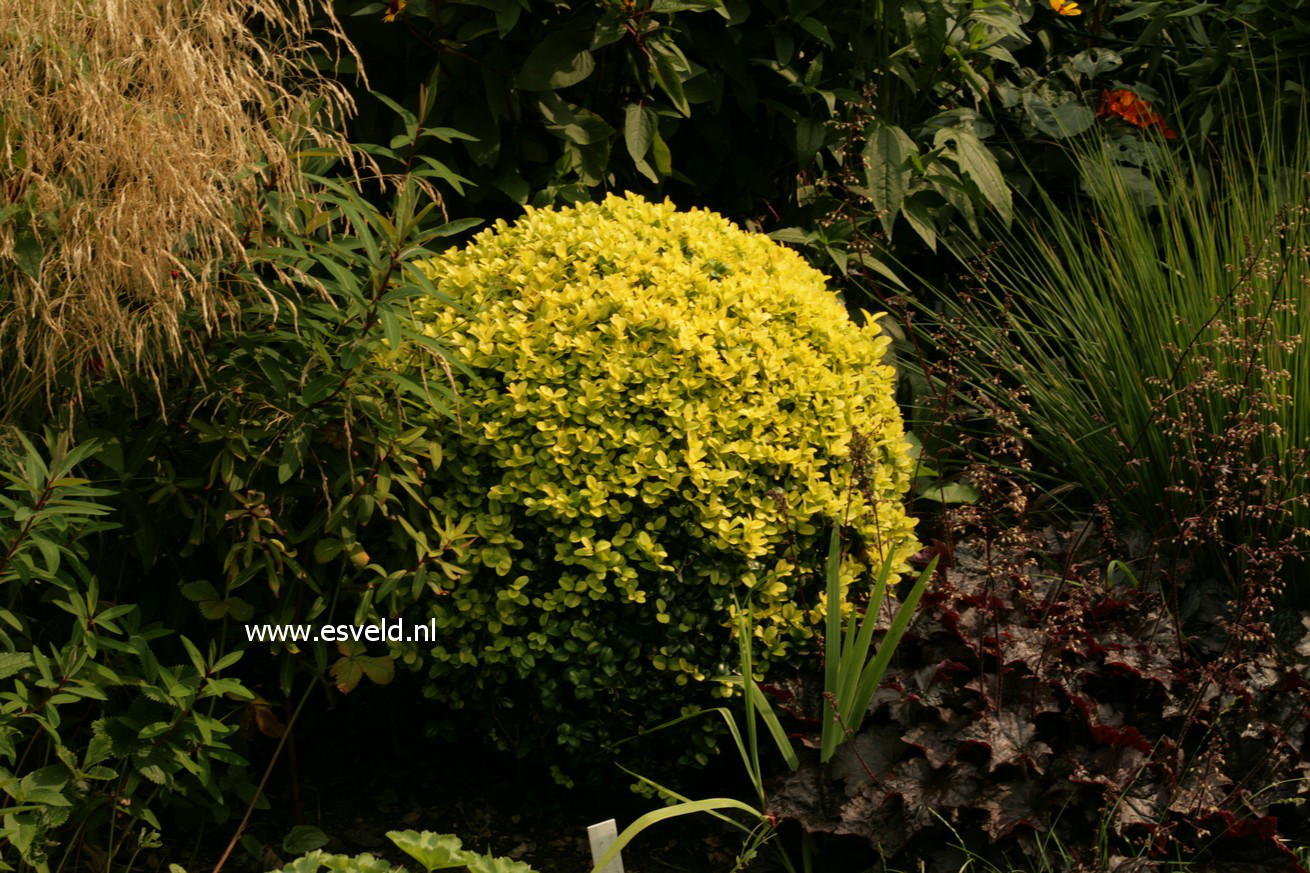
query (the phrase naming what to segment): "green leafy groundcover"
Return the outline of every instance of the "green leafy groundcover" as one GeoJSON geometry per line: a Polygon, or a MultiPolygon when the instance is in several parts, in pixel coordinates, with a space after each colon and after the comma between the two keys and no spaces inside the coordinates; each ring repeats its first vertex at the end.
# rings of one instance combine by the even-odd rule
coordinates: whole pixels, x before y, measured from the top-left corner
{"type": "MultiPolygon", "coordinates": [[[[798,569],[833,523],[847,524],[861,539],[866,564],[890,555],[899,568],[917,548],[903,504],[912,466],[877,324],[855,325],[819,275],[797,255],[712,213],[612,196],[599,204],[530,212],[513,227],[502,222],[465,248],[426,264],[439,297],[417,303],[417,326],[454,349],[460,425],[445,429],[442,464],[432,473],[436,517],[473,519],[472,573],[427,602],[441,641],[428,652],[429,695],[460,706],[502,694],[504,711],[517,705],[547,719],[555,741],[576,749],[626,735],[706,699],[678,688],[723,676],[735,655],[731,635],[738,609],[749,610],[764,666],[795,655],[824,611],[821,590],[805,591],[798,569]]],[[[727,684],[706,689],[726,696],[727,684]]]]}
{"type": "MultiPolygon", "coordinates": [[[[459,839],[454,836],[408,830],[403,832],[391,831],[387,835],[397,847],[413,858],[428,873],[438,870],[457,869],[477,873],[534,873],[533,868],[521,862],[479,854],[463,848],[459,839]]],[[[404,873],[405,868],[391,865],[386,861],[370,854],[351,856],[314,851],[287,865],[279,873],[313,873],[325,869],[339,873],[404,873]]]]}

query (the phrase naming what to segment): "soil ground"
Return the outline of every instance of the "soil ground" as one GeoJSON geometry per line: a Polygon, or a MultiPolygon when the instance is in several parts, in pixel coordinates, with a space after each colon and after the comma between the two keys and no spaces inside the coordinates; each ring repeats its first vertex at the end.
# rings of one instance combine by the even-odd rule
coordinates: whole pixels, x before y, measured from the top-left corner
{"type": "MultiPolygon", "coordinates": [[[[630,787],[634,780],[616,767],[590,787],[566,788],[555,783],[543,766],[492,750],[477,742],[424,740],[421,721],[413,708],[392,709],[396,694],[377,694],[374,707],[357,700],[333,712],[304,712],[295,735],[295,780],[291,779],[291,756],[285,753],[275,766],[265,793],[271,808],[254,812],[247,830],[246,847],[238,847],[223,868],[230,873],[262,873],[293,859],[280,850],[284,836],[298,823],[318,827],[330,838],[325,851],[348,854],[371,852],[413,869],[413,861],[397,851],[386,836],[387,831],[411,829],[456,834],[468,848],[524,861],[541,873],[589,873],[592,866],[586,827],[614,817],[620,830],[639,816],[660,806],[660,801],[635,794],[630,787]]],[[[697,815],[657,824],[623,851],[625,873],[725,873],[733,868],[742,835],[708,816],[697,815]]],[[[192,873],[212,870],[237,825],[210,826],[198,841],[198,850],[174,844],[148,862],[177,862],[192,873]]],[[[676,786],[690,796],[739,795],[742,787],[728,770],[722,779],[712,771],[696,775],[676,786]]],[[[264,766],[276,741],[257,737],[254,742],[265,751],[264,766]]]]}

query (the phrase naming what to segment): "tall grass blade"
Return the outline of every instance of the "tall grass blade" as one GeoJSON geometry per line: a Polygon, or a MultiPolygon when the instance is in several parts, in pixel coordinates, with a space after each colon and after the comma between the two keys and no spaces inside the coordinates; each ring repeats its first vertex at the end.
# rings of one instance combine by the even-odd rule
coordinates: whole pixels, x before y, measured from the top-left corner
{"type": "Polygon", "coordinates": [[[637,836],[651,826],[673,818],[697,813],[723,809],[734,809],[746,812],[757,818],[764,818],[763,813],[747,804],[731,798],[713,798],[697,801],[691,801],[651,812],[640,817],[622,832],[612,846],[593,868],[592,873],[601,870],[618,855],[621,850],[637,836]]]}

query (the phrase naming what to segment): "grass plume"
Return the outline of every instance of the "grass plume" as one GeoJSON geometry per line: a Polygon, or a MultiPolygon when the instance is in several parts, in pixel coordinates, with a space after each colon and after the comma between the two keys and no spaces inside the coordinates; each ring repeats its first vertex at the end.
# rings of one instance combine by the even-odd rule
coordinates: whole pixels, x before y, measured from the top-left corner
{"type": "Polygon", "coordinates": [[[142,374],[155,379],[186,350],[179,317],[191,309],[212,329],[229,305],[219,280],[224,259],[241,259],[244,231],[269,187],[296,190],[300,180],[294,150],[306,141],[337,150],[344,144],[327,128],[353,108],[345,88],[316,72],[312,61],[350,50],[327,11],[328,29],[314,29],[312,0],[0,0],[0,328],[0,419],[31,401],[67,389],[76,392],[88,376],[142,374]]]}

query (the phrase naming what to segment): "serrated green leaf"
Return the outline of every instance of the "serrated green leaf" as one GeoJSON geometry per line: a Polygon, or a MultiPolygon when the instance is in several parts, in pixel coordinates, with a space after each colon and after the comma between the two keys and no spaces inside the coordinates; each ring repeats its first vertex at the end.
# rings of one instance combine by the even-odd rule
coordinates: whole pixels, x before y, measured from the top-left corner
{"type": "Polygon", "coordinates": [[[330,674],[336,681],[336,687],[343,694],[348,693],[356,687],[363,676],[363,671],[357,660],[350,657],[343,656],[334,663],[330,670],[330,674]]]}
{"type": "Polygon", "coordinates": [[[471,854],[462,848],[461,841],[453,835],[407,830],[387,832],[387,836],[397,847],[417,861],[428,873],[437,870],[466,866],[471,854]]]}
{"type": "Polygon", "coordinates": [[[253,618],[254,609],[252,605],[239,597],[233,596],[224,601],[224,605],[228,613],[236,620],[245,622],[253,618]]]}
{"type": "Polygon", "coordinates": [[[220,596],[213,585],[206,581],[195,581],[184,584],[181,589],[183,595],[188,601],[196,602],[218,600],[220,596]]]}
{"type": "Polygon", "coordinates": [[[30,654],[22,652],[0,652],[0,680],[6,679],[31,666],[33,662],[30,654]]]}
{"type": "Polygon", "coordinates": [[[478,855],[469,857],[466,865],[470,873],[535,873],[532,867],[525,863],[505,858],[497,858],[490,855],[478,855]]]}

